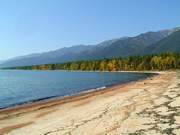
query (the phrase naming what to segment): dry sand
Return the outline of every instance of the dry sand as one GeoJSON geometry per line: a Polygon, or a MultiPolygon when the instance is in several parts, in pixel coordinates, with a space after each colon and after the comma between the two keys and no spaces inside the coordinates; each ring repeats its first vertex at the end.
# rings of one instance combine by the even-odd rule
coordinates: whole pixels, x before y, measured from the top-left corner
{"type": "Polygon", "coordinates": [[[0,110],[0,134],[17,135],[127,135],[137,135],[141,134],[150,135],[180,135],[180,71],[174,71],[172,72],[160,72],[160,74],[154,77],[122,85],[112,87],[101,91],[93,92],[63,99],[58,99],[50,101],[34,103],[14,108],[4,110],[0,110]]]}

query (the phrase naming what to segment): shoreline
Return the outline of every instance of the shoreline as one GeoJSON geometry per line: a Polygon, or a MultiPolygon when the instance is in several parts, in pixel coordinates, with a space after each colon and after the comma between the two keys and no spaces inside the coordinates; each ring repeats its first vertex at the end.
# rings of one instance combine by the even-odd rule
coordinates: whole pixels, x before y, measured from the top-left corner
{"type": "MultiPolygon", "coordinates": [[[[56,101],[59,100],[57,101],[64,100],[69,100],[67,101],[68,103],[70,99],[73,100],[73,98],[76,98],[80,96],[84,96],[86,94],[91,95],[91,93],[94,94],[96,94],[96,92],[103,91],[107,91],[112,88],[118,86],[128,85],[130,82],[130,84],[134,82],[134,83],[139,81],[147,79],[158,75],[162,73],[163,72],[155,71],[69,71],[72,72],[110,72],[114,73],[118,72],[123,73],[139,73],[148,74],[152,74],[152,76],[136,80],[137,81],[132,81],[120,84],[115,84],[107,86],[104,86],[92,89],[86,89],[78,93],[73,94],[71,95],[59,96],[47,97],[40,99],[38,99],[22,103],[16,104],[11,105],[3,108],[0,108],[0,113],[7,110],[11,110],[16,109],[23,108],[27,106],[33,106],[35,104],[43,104],[47,102],[47,103],[56,101]]],[[[64,70],[65,72],[67,71],[65,70],[64,70]]],[[[47,70],[50,71],[52,70],[47,70]]]]}
{"type": "MultiPolygon", "coordinates": [[[[96,134],[94,135],[109,134],[125,134],[145,132],[151,132],[148,134],[155,134],[160,131],[155,132],[151,130],[150,126],[147,122],[157,125],[157,123],[153,123],[154,119],[148,116],[145,120],[146,113],[144,110],[154,109],[159,111],[156,113],[163,112],[162,117],[166,114],[171,115],[172,108],[170,109],[171,111],[167,113],[165,109],[158,110],[165,105],[164,103],[168,102],[168,104],[177,105],[179,104],[174,102],[178,99],[174,98],[173,99],[170,98],[164,99],[168,96],[174,96],[166,92],[177,91],[178,93],[178,81],[176,75],[176,71],[166,71],[164,72],[159,72],[157,75],[136,81],[120,85],[116,85],[102,90],[96,91],[92,91],[88,93],[81,93],[81,95],[76,95],[72,97],[68,97],[64,99],[57,99],[50,101],[34,103],[28,104],[13,108],[0,110],[0,134],[17,135],[25,135],[29,133],[32,135],[45,135],[66,134],[70,133],[74,135],[84,134],[85,135],[96,134]],[[144,114],[141,119],[140,114],[144,114]],[[158,108],[158,104],[162,104],[158,108]],[[168,100],[172,100],[172,104],[170,101],[168,100]],[[155,107],[154,103],[157,104],[155,107]]],[[[172,133],[176,132],[178,133],[178,128],[174,127],[172,133]]],[[[178,122],[175,117],[174,124],[178,122]]],[[[172,116],[169,118],[172,119],[172,116]]],[[[179,94],[173,93],[177,95],[179,94]]],[[[155,112],[151,112],[152,114],[155,112]]]]}

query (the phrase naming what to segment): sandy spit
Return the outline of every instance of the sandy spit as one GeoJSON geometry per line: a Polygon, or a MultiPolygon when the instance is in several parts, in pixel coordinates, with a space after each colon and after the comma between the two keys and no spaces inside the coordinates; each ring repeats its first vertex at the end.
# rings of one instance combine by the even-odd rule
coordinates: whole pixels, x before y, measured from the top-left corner
{"type": "Polygon", "coordinates": [[[141,134],[154,135],[169,134],[176,135],[180,134],[180,71],[170,71],[168,72],[159,72],[159,75],[143,80],[122,85],[113,86],[104,90],[87,93],[83,93],[79,95],[65,98],[33,103],[12,108],[0,110],[0,135],[8,134],[9,135],[127,135],[132,135],[141,134]]]}

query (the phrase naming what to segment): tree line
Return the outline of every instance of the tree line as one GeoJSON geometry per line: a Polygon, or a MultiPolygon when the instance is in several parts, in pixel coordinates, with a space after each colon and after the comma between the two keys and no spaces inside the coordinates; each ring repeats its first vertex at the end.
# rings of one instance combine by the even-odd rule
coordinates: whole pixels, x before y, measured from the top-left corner
{"type": "Polygon", "coordinates": [[[176,69],[180,69],[180,53],[163,53],[161,54],[155,54],[143,56],[137,55],[124,58],[113,58],[109,59],[93,60],[89,60],[75,61],[57,64],[47,64],[41,65],[27,66],[19,67],[7,68],[10,69],[15,69],[34,70],[73,70],[92,71],[117,71],[121,70],[125,71],[134,70],[161,70],[176,69]]]}

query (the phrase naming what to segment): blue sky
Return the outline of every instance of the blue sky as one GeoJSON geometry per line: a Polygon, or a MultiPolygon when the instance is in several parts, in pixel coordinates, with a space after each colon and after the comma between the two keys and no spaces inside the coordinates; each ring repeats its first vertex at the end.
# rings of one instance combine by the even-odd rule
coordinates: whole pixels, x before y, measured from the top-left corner
{"type": "Polygon", "coordinates": [[[66,46],[70,46],[80,44],[95,44],[104,40],[125,36],[133,36],[146,31],[152,30],[152,31],[180,26],[180,0],[0,0],[0,59],[7,59],[12,57],[31,53],[42,52],[57,49],[66,46]]]}

